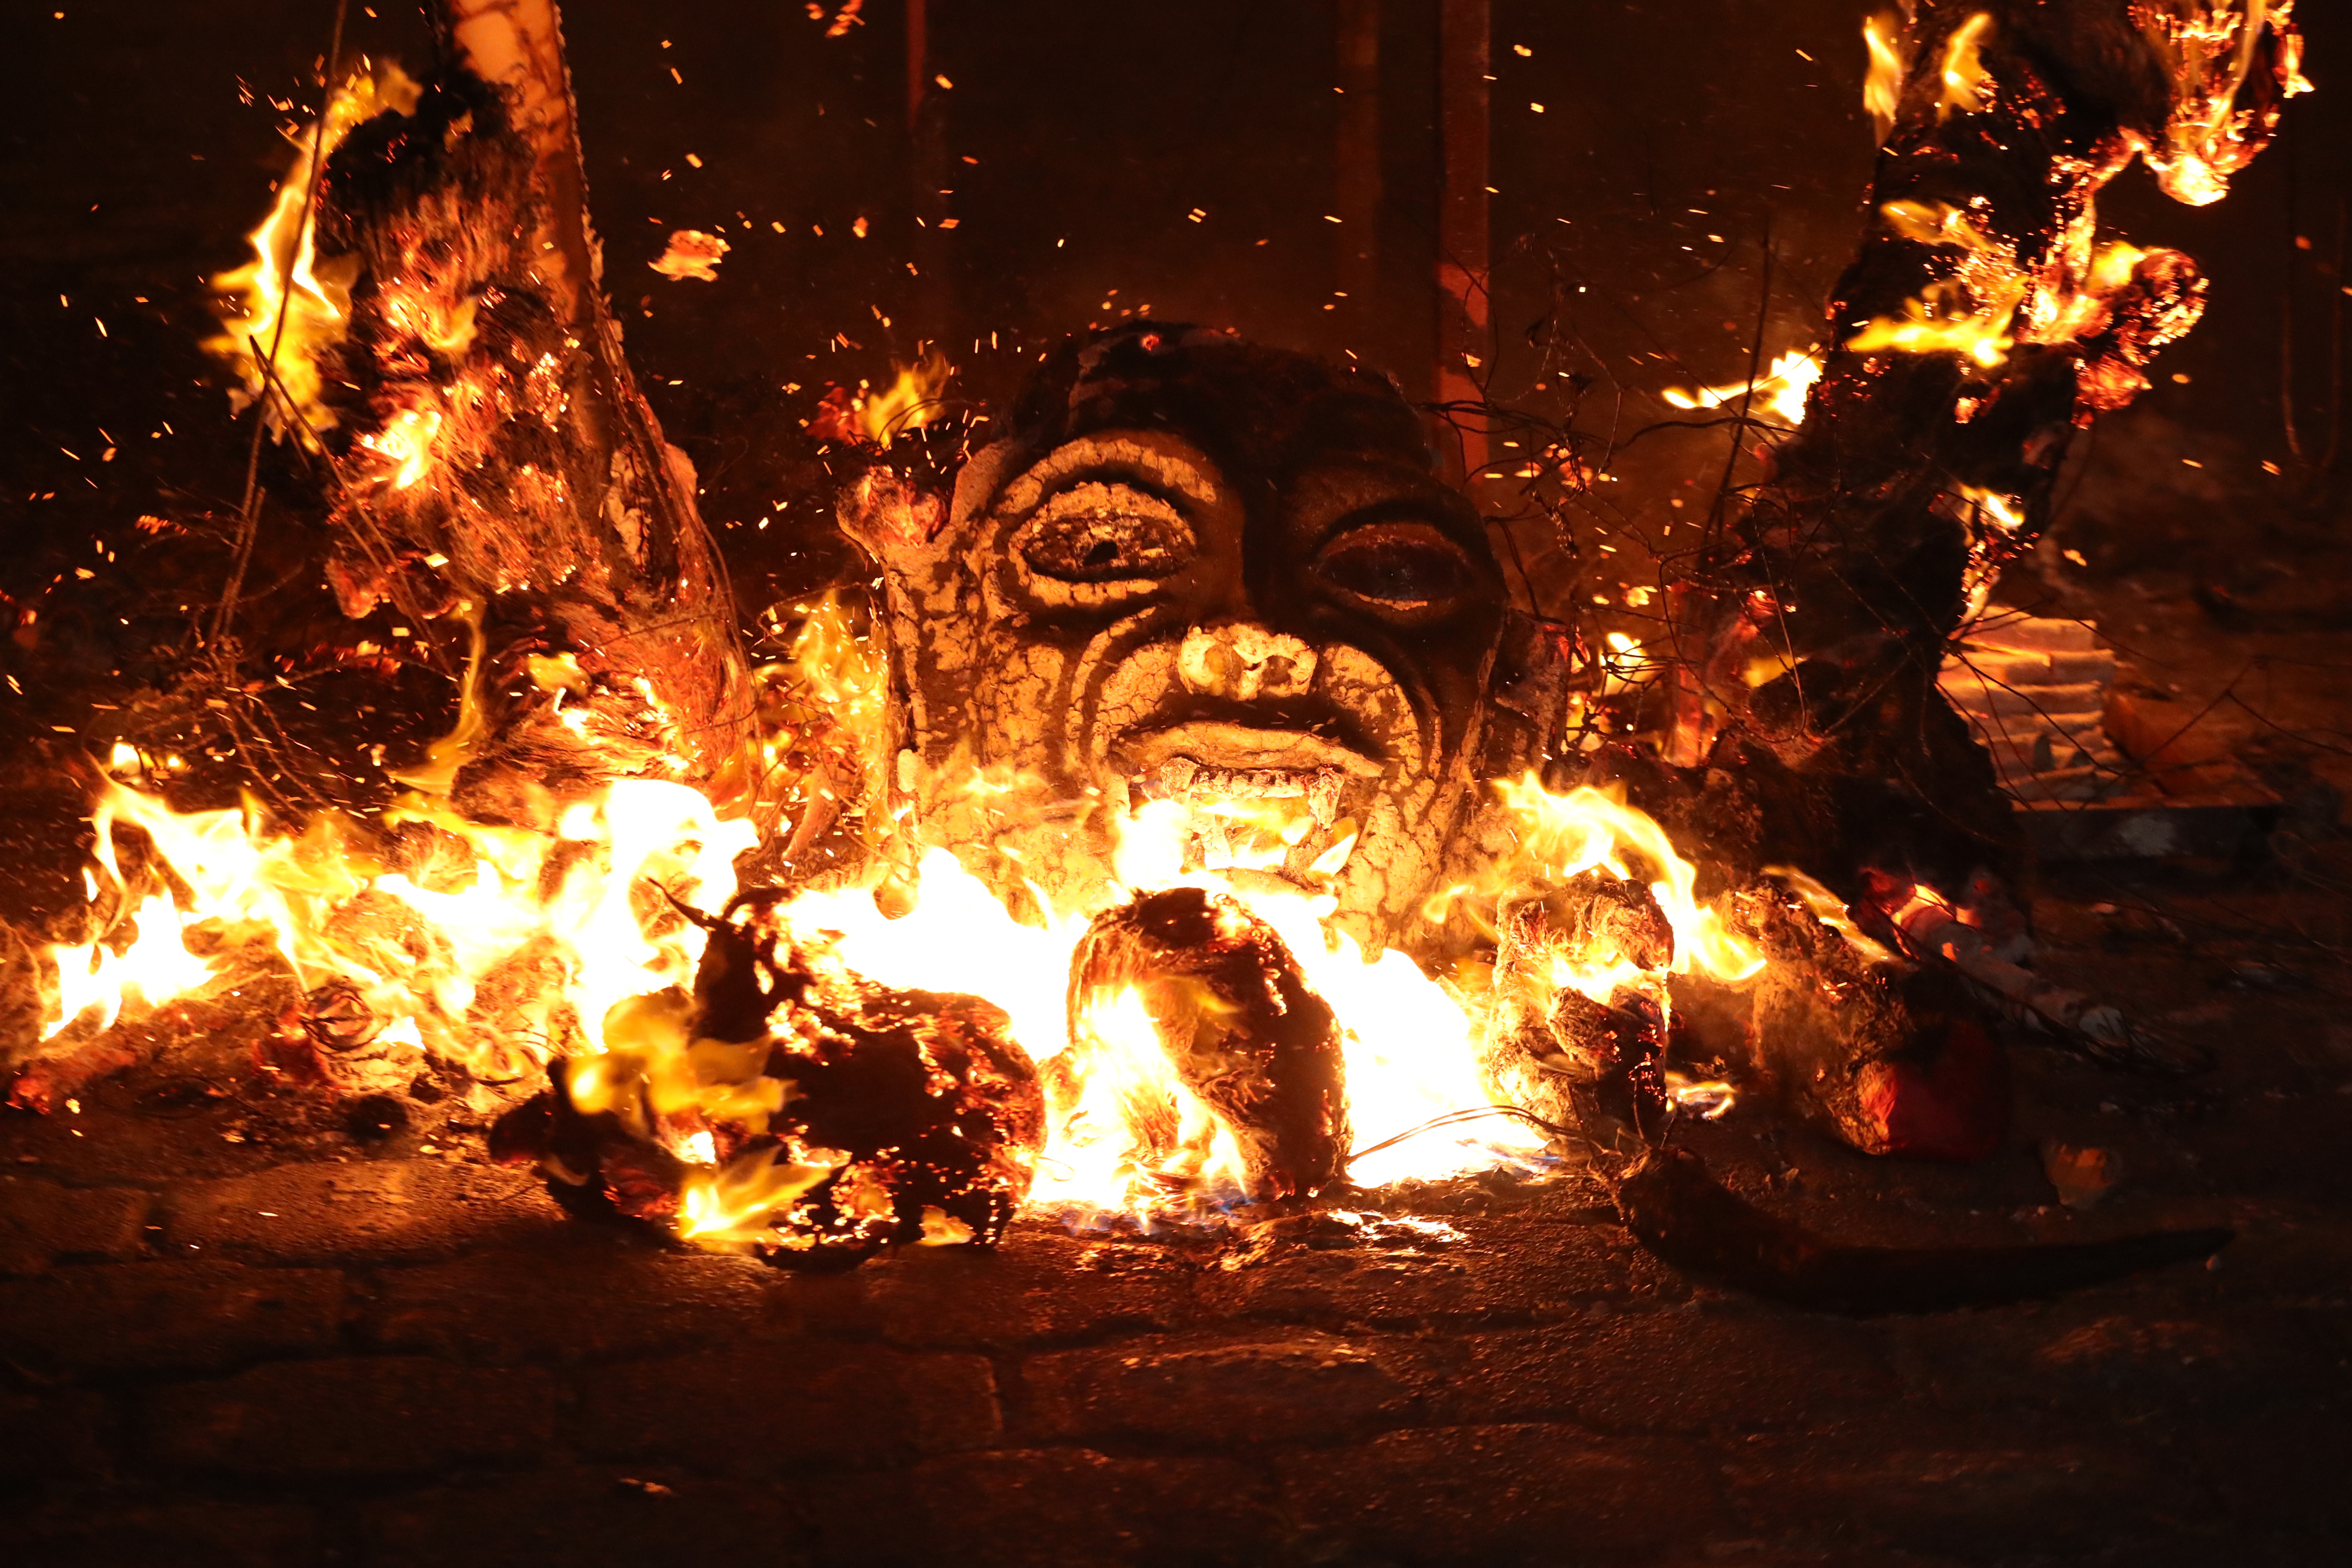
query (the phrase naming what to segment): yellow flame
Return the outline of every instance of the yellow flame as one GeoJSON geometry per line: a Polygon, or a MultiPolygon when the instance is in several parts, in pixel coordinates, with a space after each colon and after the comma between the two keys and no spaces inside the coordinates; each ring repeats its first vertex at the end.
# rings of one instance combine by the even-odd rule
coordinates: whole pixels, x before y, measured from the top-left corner
{"type": "Polygon", "coordinates": [[[166,893],[151,894],[117,928],[132,939],[120,954],[100,941],[49,950],[59,973],[58,1015],[42,1026],[41,1039],[49,1040],[71,1024],[88,1017],[95,1033],[111,1027],[130,1000],[150,1008],[193,991],[210,978],[211,965],[185,952],[182,918],[166,893]]]}
{"type": "Polygon", "coordinates": [[[869,639],[859,636],[838,593],[829,590],[812,605],[802,607],[803,618],[789,651],[788,661],[802,689],[830,714],[836,726],[860,735],[879,729],[888,682],[886,662],[869,639]]]}
{"type": "Polygon", "coordinates": [[[749,823],[721,823],[700,795],[677,784],[625,779],[569,810],[553,834],[468,822],[444,803],[410,795],[393,816],[437,827],[425,858],[409,855],[399,870],[341,818],[322,815],[299,835],[268,832],[255,807],[179,813],[160,798],[109,780],[92,816],[97,832],[92,901],[131,892],[112,851],[117,824],[142,830],[186,894],[184,912],[168,894],[152,894],[97,942],[49,950],[61,975],[56,1014],[43,1025],[46,1039],[85,1019],[93,1032],[197,990],[226,971],[226,953],[240,937],[263,937],[304,989],[338,978],[355,985],[381,1023],[414,1026],[435,1050],[457,1061],[504,1060],[515,1050],[541,1062],[562,1049],[598,1049],[600,1024],[620,1001],[688,980],[703,945],[701,930],[667,912],[654,886],[709,914],[734,893],[731,858],[755,840],[749,823]],[[475,1009],[480,987],[517,963],[554,979],[548,994],[530,1006],[530,1038],[475,1009]]]}
{"type": "Polygon", "coordinates": [[[1873,963],[1895,963],[1896,954],[1853,922],[1845,901],[1811,876],[1791,866],[1777,865],[1766,867],[1763,875],[1783,884],[1795,893],[1816,919],[1838,932],[1865,962],[1873,963]]]}
{"type": "Polygon", "coordinates": [[[896,436],[919,428],[937,418],[944,410],[937,399],[954,371],[936,346],[928,349],[912,366],[894,366],[898,376],[888,389],[866,394],[856,401],[855,407],[860,429],[871,440],[887,447],[896,436]]]}
{"type": "Polygon", "coordinates": [[[1974,302],[1970,289],[1952,279],[1929,284],[1921,296],[1906,300],[1903,318],[1875,317],[1844,343],[1847,351],[1866,354],[1891,352],[1908,353],[1958,353],[1990,369],[2002,364],[2015,341],[2010,330],[2029,286],[2023,279],[2005,279],[1980,306],[1974,302]]]}
{"type": "Polygon", "coordinates": [[[1811,388],[1819,381],[1823,366],[1811,349],[1787,351],[1776,356],[1766,372],[1751,383],[1731,384],[1724,386],[1664,390],[1663,400],[1677,409],[1691,410],[1725,406],[1749,394],[1757,395],[1756,403],[1791,427],[1802,422],[1811,388]]]}
{"type": "Polygon", "coordinates": [[[1980,49],[1993,22],[1989,14],[1979,13],[1970,17],[1948,38],[1939,71],[1941,90],[1937,110],[1940,120],[1955,110],[1969,113],[1980,112],[1990,104],[1989,75],[1980,59],[1980,49]]]}
{"type": "Polygon", "coordinates": [[[2002,248],[1979,229],[1964,210],[1947,203],[1896,199],[1883,205],[1881,210],[1893,230],[1901,237],[1933,246],[1955,246],[1970,252],[1991,253],[2002,248]]]}
{"type": "Polygon", "coordinates": [[[1880,13],[1864,20],[1863,31],[1869,61],[1864,89],[1864,106],[1874,122],[1877,139],[1883,143],[1891,130],[1897,112],[1902,85],[1907,69],[1901,40],[1905,24],[1895,13],[1880,13]]]}
{"type": "Polygon", "coordinates": [[[681,1188],[677,1234],[685,1239],[712,1248],[781,1241],[782,1237],[772,1216],[849,1161],[840,1151],[811,1151],[802,1161],[788,1159],[781,1147],[746,1151],[722,1167],[695,1171],[687,1177],[681,1188]]]}
{"type": "Polygon", "coordinates": [[[243,384],[231,396],[238,408],[264,400],[266,417],[282,429],[286,413],[264,395],[272,342],[278,346],[274,373],[305,430],[315,432],[336,425],[339,416],[322,400],[321,360],[346,331],[358,258],[347,257],[320,263],[308,204],[314,174],[313,140],[322,157],[330,157],[353,128],[385,110],[412,114],[421,89],[396,64],[362,65],[328,99],[322,132],[315,122],[287,132],[298,156],[280,184],[269,214],[249,237],[255,259],[210,280],[224,331],[203,346],[235,369],[243,384]]]}
{"type": "Polygon", "coordinates": [[[2097,247],[2089,275],[2089,287],[2096,293],[2110,293],[2131,281],[2135,269],[2148,253],[2125,241],[2112,241],[2097,247]]]}
{"type": "Polygon", "coordinates": [[[392,468],[391,482],[395,489],[410,489],[428,472],[432,462],[434,444],[445,420],[438,409],[410,409],[400,410],[380,432],[361,436],[360,444],[383,458],[392,468]]]}
{"type": "Polygon", "coordinates": [[[1512,859],[1489,873],[1488,890],[1497,893],[1538,877],[1558,880],[1597,868],[1621,879],[1643,874],[1675,934],[1673,973],[1703,973],[1729,984],[1748,980],[1763,968],[1764,957],[1753,944],[1725,928],[1716,911],[1699,906],[1695,895],[1697,867],[1676,851],[1662,826],[1645,813],[1597,788],[1581,785],[1563,795],[1549,791],[1532,771],[1517,780],[1498,781],[1495,789],[1518,826],[1519,848],[1512,859]]]}
{"type": "Polygon", "coordinates": [[[2168,195],[2190,205],[2207,205],[2226,195],[2229,180],[2247,164],[2266,142],[2272,125],[2257,122],[2254,110],[2238,108],[2237,100],[2252,70],[2258,44],[2266,28],[2276,34],[2275,75],[2281,99],[2312,90],[2300,69],[2302,39],[2292,27],[2292,0],[2210,0],[2203,6],[2133,6],[2133,16],[2168,76],[2172,104],[2160,144],[2144,150],[2148,164],[2168,195]]]}
{"type": "Polygon", "coordinates": [[[2025,520],[2018,498],[1978,487],[1961,485],[1957,487],[1957,493],[1974,518],[1981,523],[2004,533],[2013,532],[2024,525],[2025,520]]]}
{"type": "MultiPolygon", "coordinates": [[[[668,913],[656,889],[709,915],[733,893],[732,856],[752,840],[748,825],[720,823],[701,795],[678,784],[627,780],[562,810],[550,831],[469,822],[442,795],[415,790],[389,815],[406,830],[398,864],[358,826],[323,816],[298,837],[268,832],[255,810],[176,813],[158,798],[111,782],[100,800],[92,892],[131,896],[111,838],[117,822],[145,830],[184,896],[151,895],[104,941],[54,951],[61,976],[54,1037],[74,1021],[93,1029],[214,980],[221,965],[199,956],[245,931],[264,935],[302,986],[339,978],[356,987],[393,1038],[411,1039],[463,1062],[507,1050],[543,1063],[559,1055],[572,1101],[661,1145],[687,1166],[675,1226],[683,1239],[723,1248],[779,1242],[789,1205],[830,1172],[848,1205],[870,1185],[838,1151],[741,1145],[767,1132],[789,1089],[763,1072],[769,1045],[694,1038],[690,982],[703,931],[668,913]],[[529,964],[546,994],[516,1014],[510,965],[529,964]]],[[[1341,1026],[1350,1120],[1365,1154],[1349,1173],[1364,1185],[1457,1173],[1534,1155],[1543,1139],[1515,1121],[1423,1124],[1492,1103],[1486,997],[1466,982],[1440,984],[1401,951],[1370,952],[1328,924],[1337,900],[1309,885],[1200,866],[1195,808],[1161,799],[1121,822],[1110,880],[1085,908],[1056,910],[1040,896],[1024,923],[946,848],[925,850],[898,919],[877,904],[879,865],[863,885],[801,892],[782,916],[818,961],[888,985],[971,994],[997,1004],[1056,1089],[1033,1202],[1049,1210],[1156,1218],[1246,1195],[1236,1130],[1182,1084],[1136,990],[1095,999],[1072,1025],[1066,998],[1071,952],[1092,914],[1133,892],[1189,884],[1232,896],[1278,933],[1341,1026]]],[[[1748,979],[1762,959],[1696,900],[1696,871],[1648,816],[1596,789],[1550,793],[1532,775],[1495,786],[1518,847],[1450,898],[1495,901],[1517,887],[1598,867],[1645,881],[1675,930],[1671,968],[1645,975],[1622,961],[1537,978],[1605,999],[1633,983],[1661,999],[1666,973],[1748,979]]],[[[810,638],[812,669],[842,671],[838,626],[810,638]]],[[[1337,823],[1320,870],[1336,875],[1355,834],[1337,823]]],[[[974,771],[974,798],[1002,800],[1001,778],[974,771]]],[[[551,658],[541,672],[562,690],[572,671],[551,658]]],[[[926,1238],[960,1239],[944,1216],[926,1238]]],[[[442,767],[470,746],[453,738],[442,767]]],[[[1709,1085],[1691,1103],[1721,1104],[1709,1085]]]]}

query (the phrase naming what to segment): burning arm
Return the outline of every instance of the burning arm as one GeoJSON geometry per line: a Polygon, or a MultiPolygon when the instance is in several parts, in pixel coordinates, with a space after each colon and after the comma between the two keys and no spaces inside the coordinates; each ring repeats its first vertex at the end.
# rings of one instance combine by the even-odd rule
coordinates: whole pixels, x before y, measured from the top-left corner
{"type": "MultiPolygon", "coordinates": [[[[526,784],[544,786],[555,808],[621,776],[688,783],[739,807],[749,805],[751,689],[721,564],[695,508],[692,468],[663,437],[628,369],[601,287],[555,5],[545,0],[448,0],[435,15],[445,63],[422,87],[387,69],[354,78],[330,95],[315,216],[304,212],[308,170],[297,169],[256,244],[261,275],[275,268],[288,286],[240,297],[238,331],[252,387],[281,430],[325,453],[332,553],[326,569],[344,615],[359,618],[385,605],[409,623],[469,622],[482,642],[475,740],[442,783],[471,811],[526,822],[549,815],[526,784]],[[275,363],[264,370],[250,347],[276,341],[275,363]]],[[[464,647],[472,635],[425,639],[464,647]]]]}
{"type": "Polygon", "coordinates": [[[2290,5],[2252,0],[2090,0],[2064,6],[1928,1],[1873,21],[1870,105],[1883,136],[1861,249],[1830,301],[1832,345],[1806,416],[1739,531],[1748,596],[1722,623],[1732,633],[1764,616],[1739,678],[1711,695],[1790,759],[1827,747],[1849,772],[1901,773],[1890,759],[1919,740],[1942,642],[1983,605],[2000,567],[2031,545],[2048,521],[2049,491],[2074,432],[2146,389],[2144,368],[2158,349],[2189,331],[2202,310],[2205,282],[2185,255],[2141,248],[2099,230],[2095,201],[2105,185],[2143,155],[2167,193],[2199,205],[2212,201],[2273,136],[2283,99],[2305,89],[2290,5]]]}

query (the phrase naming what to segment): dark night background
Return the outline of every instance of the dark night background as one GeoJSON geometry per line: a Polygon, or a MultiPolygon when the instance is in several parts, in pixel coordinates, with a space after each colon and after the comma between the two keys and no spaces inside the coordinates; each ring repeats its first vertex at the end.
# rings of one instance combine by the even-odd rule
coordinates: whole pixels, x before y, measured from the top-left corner
{"type": "MultiPolygon", "coordinates": [[[[802,426],[828,384],[882,378],[934,335],[961,369],[957,395],[999,398],[1059,335],[1139,310],[1388,367],[1416,399],[1433,395],[1435,3],[1391,0],[1381,7],[1381,197],[1374,297],[1335,297],[1351,232],[1333,224],[1337,5],[1211,1],[1157,6],[933,0],[929,51],[936,73],[951,233],[918,229],[902,5],[879,0],[840,37],[800,5],[729,0],[679,8],[575,0],[564,7],[596,220],[632,358],[670,437],[694,457],[748,616],[846,570],[823,523],[824,486],[802,426]],[[646,267],[677,227],[722,231],[734,246],[715,283],[668,281],[646,267]]],[[[110,642],[110,575],[168,595],[220,564],[204,528],[159,556],[131,521],[235,507],[245,452],[217,373],[194,346],[210,326],[201,279],[236,263],[288,156],[278,103],[313,103],[331,0],[218,0],[202,5],[13,0],[0,15],[0,90],[9,107],[0,172],[1,593],[46,611],[6,650],[26,691],[0,690],[11,733],[79,722],[89,699],[67,677],[141,673],[110,642]]],[[[1496,0],[1493,26],[1494,398],[1559,418],[1559,370],[1593,375],[1577,423],[1622,437],[1666,416],[1661,388],[1736,380],[1748,360],[1768,231],[1775,252],[1766,353],[1813,341],[1822,297],[1851,247],[1870,160],[1858,0],[1496,0]]],[[[2249,604],[2337,547],[2336,508],[2289,451],[2281,409],[2281,331],[2291,302],[2305,454],[2326,447],[2337,247],[2352,135],[2339,62],[2352,58],[2352,17],[2306,3],[2312,94],[2291,104],[2286,134],[2214,208],[2177,207],[2136,169],[2111,187],[2103,216],[2136,243],[2185,247],[2214,279],[2204,324],[2158,363],[2156,390],[2101,431],[2063,515],[2043,576],[2095,593],[2139,573],[2200,573],[2249,604]]],[[[1625,452],[1594,528],[1650,535],[1721,469],[1720,435],[1668,431],[1625,452]]],[[[352,5],[347,49],[425,63],[424,30],[412,5],[352,5]]]]}

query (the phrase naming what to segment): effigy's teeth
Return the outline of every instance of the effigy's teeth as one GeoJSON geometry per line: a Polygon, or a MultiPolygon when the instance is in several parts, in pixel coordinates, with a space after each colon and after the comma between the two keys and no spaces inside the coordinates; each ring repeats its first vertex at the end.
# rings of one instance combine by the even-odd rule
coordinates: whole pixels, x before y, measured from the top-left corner
{"type": "Polygon", "coordinates": [[[1336,819],[1339,795],[1344,782],[1338,769],[1327,768],[1317,771],[1306,791],[1312,818],[1318,827],[1328,828],[1336,819]]]}
{"type": "Polygon", "coordinates": [[[1244,799],[1307,799],[1320,821],[1328,825],[1346,778],[1341,770],[1330,767],[1310,769],[1234,768],[1207,763],[1179,754],[1163,763],[1148,782],[1152,791],[1193,805],[1244,799]]]}

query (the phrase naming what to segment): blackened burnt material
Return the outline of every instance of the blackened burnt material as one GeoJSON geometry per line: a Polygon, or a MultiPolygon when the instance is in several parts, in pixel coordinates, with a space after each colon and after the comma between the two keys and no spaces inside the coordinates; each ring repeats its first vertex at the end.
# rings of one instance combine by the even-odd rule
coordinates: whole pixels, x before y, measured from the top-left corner
{"type": "MultiPolygon", "coordinates": [[[[1992,775],[1934,685],[1946,642],[1984,599],[2002,565],[2031,546],[2050,518],[2053,485],[2075,431],[2137,395],[2155,352],[2192,328],[2207,287],[2190,258],[2101,236],[2095,204],[2103,188],[2143,155],[2168,195],[2199,205],[2213,200],[2273,136],[2282,99],[2304,88],[2289,5],[2250,0],[1924,0],[1877,24],[1873,103],[1883,136],[1860,250],[1829,302],[1830,348],[1804,421],[1735,531],[1699,685],[1730,727],[1764,741],[1790,767],[1885,781],[1977,845],[1976,859],[1998,866],[2016,848],[1992,775]]],[[[1705,756],[1711,719],[1678,737],[1684,761],[1705,756]]]]}
{"type": "MultiPolygon", "coordinates": [[[[1241,1150],[1248,1194],[1259,1201],[1311,1194],[1341,1179],[1349,1145],[1341,1036],[1329,1006],[1314,992],[1280,935],[1231,898],[1182,887],[1142,897],[1097,917],[1073,954],[1069,994],[1072,1049],[1055,1060],[1083,1075],[1112,1048],[1095,1013],[1133,987],[1160,1044],[1181,1083],[1227,1125],[1241,1150]]],[[[1172,1103],[1139,1119],[1146,1130],[1163,1129],[1171,1148],[1180,1119],[1172,1103]]]]}
{"type": "Polygon", "coordinates": [[[1664,1019],[1655,999],[1637,985],[1617,984],[1605,1003],[1561,983],[1561,973],[1631,969],[1662,976],[1675,953],[1673,928],[1648,885],[1594,868],[1559,884],[1539,883],[1498,907],[1494,1009],[1487,1067],[1504,1098],[1576,1134],[1598,1169],[1611,1173],[1644,1155],[1666,1121],[1664,1078],[1664,1019]]]}
{"type": "Polygon", "coordinates": [[[2095,1242],[1907,1248],[1841,1246],[1758,1207],[1716,1182],[1701,1160],[1685,1150],[1661,1149],[1614,1189],[1619,1210],[1627,1226],[1653,1254],[1689,1277],[1814,1309],[1858,1314],[1939,1311],[2044,1297],[2219,1253],[2235,1236],[2226,1226],[2162,1230],[2095,1242]]]}
{"type": "Polygon", "coordinates": [[[974,997],[883,987],[851,972],[822,943],[804,942],[779,917],[773,899],[750,899],[712,927],[692,1000],[644,998],[616,1009],[604,1032],[615,1049],[556,1064],[552,1091],[512,1120],[508,1152],[537,1152],[556,1197],[577,1212],[604,1210],[669,1227],[693,1240],[740,1247],[782,1267],[852,1267],[887,1245],[998,1242],[1028,1191],[1044,1131],[1044,1101],[1035,1071],[996,1006],[974,997]]]}

